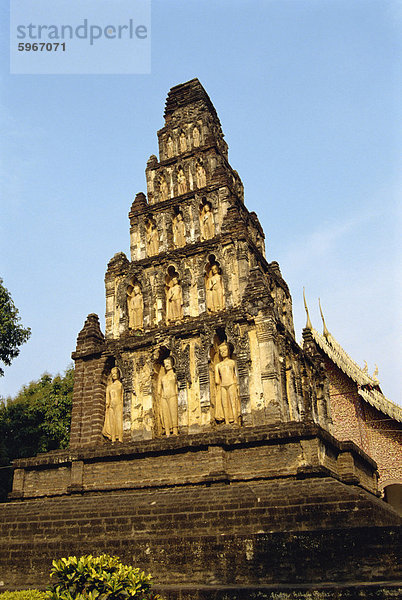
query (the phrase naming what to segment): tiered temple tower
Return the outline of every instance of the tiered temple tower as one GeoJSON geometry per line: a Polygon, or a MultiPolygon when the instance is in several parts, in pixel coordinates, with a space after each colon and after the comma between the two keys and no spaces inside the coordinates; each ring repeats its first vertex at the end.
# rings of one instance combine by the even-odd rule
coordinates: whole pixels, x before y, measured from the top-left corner
{"type": "Polygon", "coordinates": [[[256,216],[244,207],[242,181],[228,163],[227,148],[215,109],[197,78],[170,90],[165,108],[165,125],[158,133],[160,158],[150,157],[146,168],[148,194],[137,194],[130,211],[131,261],[121,252],[110,260],[106,274],[106,333],[102,333],[97,315],[89,315],[77,340],[70,448],[15,461],[11,500],[0,507],[0,580],[6,590],[47,585],[52,559],[70,555],[109,553],[152,573],[165,600],[258,600],[323,598],[331,600],[390,598],[399,593],[398,528],[400,520],[394,509],[378,498],[376,463],[352,442],[340,442],[331,435],[327,381],[320,351],[310,327],[303,330],[304,349],[295,342],[290,294],[277,263],[265,260],[264,235],[256,216]]]}
{"type": "Polygon", "coordinates": [[[326,428],[330,426],[325,378],[319,362],[301,350],[294,338],[291,295],[276,262],[268,263],[265,258],[264,235],[256,214],[248,211],[244,204],[243,186],[238,173],[229,165],[227,147],[216,111],[200,82],[194,79],[170,89],[165,106],[165,125],[158,133],[159,157],[151,156],[146,166],[147,195],[138,193],[129,212],[131,261],[122,253],[116,254],[109,263],[106,275],[106,338],[99,348],[101,333],[97,330],[93,354],[87,352],[87,341],[96,321],[91,315],[80,336],[75,356],[77,373],[71,440],[71,447],[100,442],[102,437],[104,389],[112,367],[119,367],[124,391],[124,439],[144,439],[173,433],[164,423],[161,381],[166,371],[164,360],[171,356],[177,387],[177,425],[179,435],[204,431],[227,424],[239,427],[291,421],[314,421],[326,428]],[[223,360],[218,347],[227,343],[228,359],[234,361],[233,388],[216,383],[217,364],[223,360]],[[85,401],[85,392],[99,399],[98,405],[85,401]]]}

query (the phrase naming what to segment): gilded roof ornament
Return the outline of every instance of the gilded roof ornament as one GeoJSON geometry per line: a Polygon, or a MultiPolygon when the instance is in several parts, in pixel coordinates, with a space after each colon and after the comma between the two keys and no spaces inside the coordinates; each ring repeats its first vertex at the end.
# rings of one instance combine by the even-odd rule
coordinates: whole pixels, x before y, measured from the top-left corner
{"type": "Polygon", "coordinates": [[[327,337],[319,333],[313,327],[311,330],[314,340],[324,353],[349,377],[357,384],[357,394],[372,406],[390,417],[402,423],[402,408],[385,397],[379,388],[379,382],[376,376],[376,370],[373,376],[369,376],[366,360],[364,368],[360,367],[346,352],[333,336],[329,332],[327,337]]]}
{"type": "Polygon", "coordinates": [[[307,320],[305,328],[309,330],[311,330],[313,329],[312,324],[310,318],[308,309],[305,294],[305,289],[303,286],[303,295],[305,310],[306,310],[307,320]]]}
{"type": "Polygon", "coordinates": [[[320,312],[323,323],[323,334],[325,338],[329,338],[327,337],[331,334],[330,333],[326,325],[320,301],[320,298],[318,299],[320,312]]]}
{"type": "Polygon", "coordinates": [[[363,369],[362,369],[364,373],[368,374],[368,367],[366,359],[364,362],[364,366],[363,369]]]}

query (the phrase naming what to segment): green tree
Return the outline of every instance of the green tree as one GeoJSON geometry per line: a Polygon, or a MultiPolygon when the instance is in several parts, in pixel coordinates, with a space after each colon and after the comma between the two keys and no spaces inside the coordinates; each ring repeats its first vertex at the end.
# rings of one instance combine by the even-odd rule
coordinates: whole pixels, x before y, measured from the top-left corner
{"type": "Polygon", "coordinates": [[[7,398],[6,403],[0,404],[0,468],[0,491],[0,498],[5,499],[10,488],[11,476],[11,469],[3,468],[10,465],[13,459],[33,456],[38,453],[67,447],[69,441],[74,375],[74,369],[72,365],[62,376],[58,375],[53,378],[48,374],[44,374],[40,379],[24,386],[15,398],[7,398]]]}
{"type": "MultiPolygon", "coordinates": [[[[30,336],[31,332],[30,328],[24,328],[20,323],[20,318],[18,315],[18,310],[15,306],[9,291],[3,285],[3,281],[0,277],[0,361],[5,365],[9,366],[14,358],[18,356],[20,346],[27,341],[30,336]]],[[[0,367],[0,376],[4,376],[4,370],[0,367]]]]}

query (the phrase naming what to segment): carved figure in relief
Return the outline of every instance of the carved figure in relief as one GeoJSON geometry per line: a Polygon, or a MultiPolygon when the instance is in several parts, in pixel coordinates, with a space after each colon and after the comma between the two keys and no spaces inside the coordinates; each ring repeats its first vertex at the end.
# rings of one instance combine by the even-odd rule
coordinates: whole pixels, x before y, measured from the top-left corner
{"type": "Polygon", "coordinates": [[[171,357],[167,357],[163,362],[165,372],[159,380],[158,389],[158,395],[160,399],[160,413],[162,426],[165,431],[166,436],[178,434],[178,389],[176,375],[173,369],[173,361],[171,357]]]}
{"type": "Polygon", "coordinates": [[[111,379],[106,388],[106,402],[105,419],[102,434],[114,443],[117,440],[123,443],[123,387],[120,381],[120,371],[118,367],[112,368],[110,377],[111,379]]]}
{"type": "Polygon", "coordinates": [[[196,167],[196,173],[197,187],[200,188],[205,186],[206,184],[206,174],[205,169],[202,164],[198,163],[196,167]]]}
{"type": "Polygon", "coordinates": [[[200,220],[201,232],[201,236],[203,240],[211,239],[215,234],[215,229],[214,220],[210,205],[208,203],[204,205],[201,211],[200,220]]]}
{"type": "Polygon", "coordinates": [[[179,212],[175,217],[173,221],[173,240],[175,248],[184,246],[186,243],[186,235],[185,224],[183,220],[183,215],[179,212]]]}
{"type": "Polygon", "coordinates": [[[221,274],[219,273],[219,269],[217,264],[213,264],[210,270],[209,274],[207,278],[207,292],[206,296],[207,306],[209,312],[217,312],[225,308],[225,304],[223,282],[221,274]]]}
{"type": "Polygon", "coordinates": [[[171,136],[169,136],[167,142],[166,146],[167,148],[167,154],[168,158],[169,158],[173,157],[174,151],[174,146],[173,141],[171,136]]]}
{"type": "Polygon", "coordinates": [[[183,131],[180,135],[179,141],[180,147],[180,152],[184,152],[187,150],[187,146],[186,137],[183,131]]]}
{"type": "Polygon", "coordinates": [[[194,127],[193,132],[193,143],[194,147],[198,147],[200,144],[200,133],[197,127],[194,127]]]}
{"type": "Polygon", "coordinates": [[[151,220],[147,225],[146,231],[147,251],[148,255],[151,256],[159,253],[159,235],[155,224],[151,220]]]}
{"type": "Polygon", "coordinates": [[[167,288],[166,299],[166,319],[167,323],[172,321],[181,320],[183,317],[183,304],[182,289],[176,276],[173,276],[170,284],[167,288]]]}
{"type": "Polygon", "coordinates": [[[131,329],[137,330],[143,328],[143,298],[140,286],[138,284],[134,284],[132,291],[127,293],[128,299],[128,305],[129,327],[131,329]]]}
{"type": "Polygon", "coordinates": [[[177,176],[178,188],[178,193],[179,195],[183,194],[187,192],[187,184],[185,174],[182,168],[179,168],[177,176]]]}
{"type": "Polygon", "coordinates": [[[240,400],[239,396],[235,361],[230,356],[229,345],[225,342],[219,346],[219,354],[222,360],[215,366],[215,382],[217,389],[216,399],[215,418],[218,421],[225,421],[226,424],[233,423],[240,424],[240,400]]]}
{"type": "Polygon", "coordinates": [[[162,175],[160,179],[160,197],[162,201],[167,200],[169,196],[169,191],[167,182],[165,177],[162,175]]]}

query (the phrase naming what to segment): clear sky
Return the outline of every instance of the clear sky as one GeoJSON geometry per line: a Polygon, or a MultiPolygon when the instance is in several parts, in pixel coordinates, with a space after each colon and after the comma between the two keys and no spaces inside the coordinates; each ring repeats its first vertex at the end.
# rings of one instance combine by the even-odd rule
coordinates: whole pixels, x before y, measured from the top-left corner
{"type": "Polygon", "coordinates": [[[367,359],[370,374],[377,362],[382,390],[391,400],[401,403],[400,388],[401,329],[400,222],[401,193],[401,39],[402,5],[399,0],[215,0],[152,0],[152,69],[149,75],[9,75],[8,4],[1,0],[1,147],[0,274],[20,311],[23,324],[32,328],[31,338],[0,382],[0,395],[14,395],[22,385],[46,372],[62,372],[70,363],[77,336],[88,313],[98,312],[104,329],[104,275],[108,261],[118,251],[129,253],[128,211],[136,192],[146,191],[144,171],[148,156],[157,153],[156,130],[163,126],[164,101],[170,87],[198,76],[216,107],[229,148],[229,160],[244,182],[246,207],[257,212],[266,235],[267,260],[277,260],[292,293],[296,334],[299,340],[305,321],[301,289],[305,286],[314,327],[321,330],[317,299],[320,295],[329,330],[360,365],[367,359]]]}

